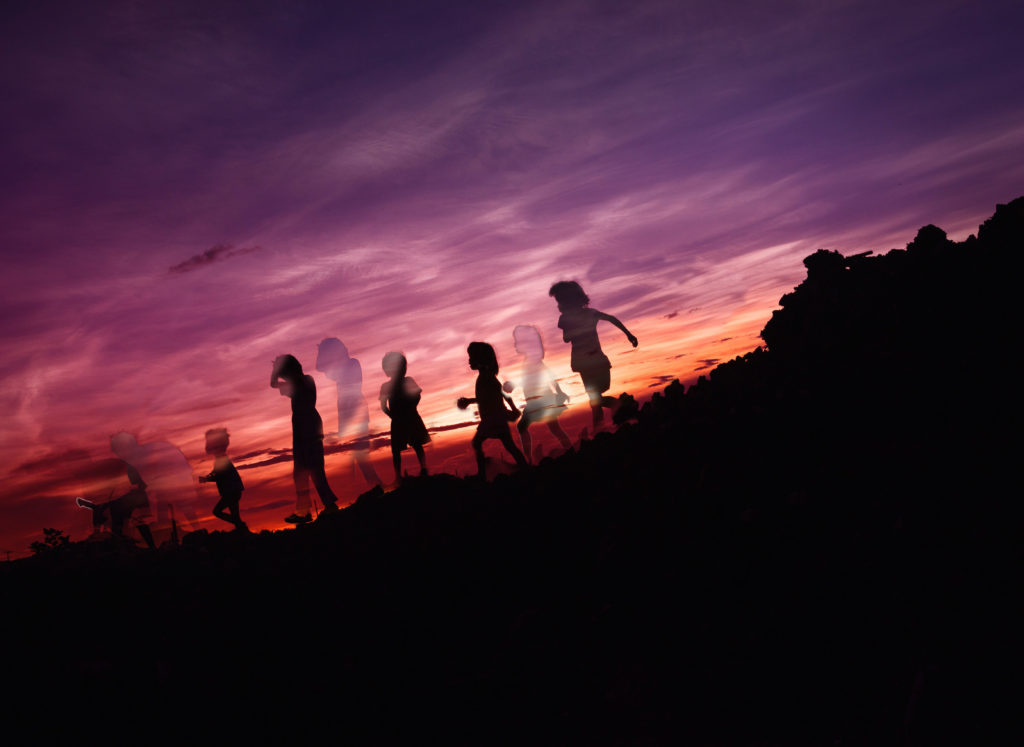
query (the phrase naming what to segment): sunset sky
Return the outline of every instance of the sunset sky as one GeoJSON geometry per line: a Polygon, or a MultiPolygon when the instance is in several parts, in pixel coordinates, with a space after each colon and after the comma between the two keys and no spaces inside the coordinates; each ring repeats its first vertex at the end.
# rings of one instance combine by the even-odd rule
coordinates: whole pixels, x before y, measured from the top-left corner
{"type": "MultiPolygon", "coordinates": [[[[515,378],[514,325],[536,324],[548,346],[547,362],[572,396],[578,423],[585,398],[557,329],[557,308],[546,292],[557,279],[578,279],[597,308],[620,317],[641,342],[635,351],[610,324],[600,329],[613,369],[612,391],[644,395],[676,376],[688,382],[720,361],[752,349],[779,298],[804,278],[803,257],[822,246],[847,253],[903,247],[928,222],[961,240],[1002,203],[1024,194],[1024,77],[1019,39],[1024,16],[1021,2],[643,2],[205,2],[15,3],[5,6],[0,75],[3,94],[0,235],[3,257],[0,341],[0,548],[21,556],[47,525],[83,538],[89,523],[71,499],[80,492],[83,464],[110,457],[109,436],[120,429],[178,445],[199,475],[210,471],[202,436],[207,427],[228,426],[247,488],[242,508],[273,529],[293,505],[287,461],[258,466],[291,445],[288,402],[267,386],[272,358],[291,352],[315,375],[327,431],[336,429],[334,385],[312,368],[319,340],[338,336],[362,362],[374,433],[388,429],[377,403],[383,353],[401,349],[424,392],[420,411],[429,427],[451,426],[473,418],[453,403],[474,388],[464,349],[472,339],[494,343],[506,378],[515,378]]],[[[455,467],[471,428],[439,433],[428,459],[455,467]]],[[[347,500],[364,490],[342,454],[331,454],[327,474],[347,500]]],[[[216,502],[214,489],[203,485],[201,504],[216,502]]]]}

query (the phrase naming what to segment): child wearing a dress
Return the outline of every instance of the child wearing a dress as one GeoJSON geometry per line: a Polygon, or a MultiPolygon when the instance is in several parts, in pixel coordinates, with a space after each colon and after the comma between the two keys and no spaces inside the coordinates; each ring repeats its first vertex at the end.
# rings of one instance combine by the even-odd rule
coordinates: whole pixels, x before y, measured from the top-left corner
{"type": "Polygon", "coordinates": [[[417,409],[422,391],[413,379],[407,376],[407,362],[405,356],[398,352],[389,352],[383,358],[382,367],[389,379],[382,386],[380,392],[380,405],[382,410],[391,420],[391,445],[396,483],[401,480],[401,455],[404,448],[412,447],[419,461],[421,477],[428,473],[423,445],[431,440],[417,409]]]}
{"type": "Polygon", "coordinates": [[[560,281],[550,288],[549,295],[555,298],[560,314],[558,326],[563,332],[563,341],[571,344],[571,369],[580,374],[589,398],[593,415],[593,425],[596,432],[603,419],[603,408],[611,408],[617,404],[617,399],[603,395],[610,387],[610,362],[602,350],[597,332],[598,321],[607,321],[621,330],[634,348],[639,344],[637,338],[615,317],[589,307],[590,299],[576,281],[560,281]]]}
{"type": "Polygon", "coordinates": [[[478,371],[474,398],[459,398],[456,405],[461,409],[465,409],[470,404],[477,404],[480,420],[472,445],[476,456],[479,478],[485,479],[485,468],[486,462],[482,446],[484,441],[490,438],[498,439],[513,457],[520,468],[528,465],[523,454],[513,442],[508,422],[520,414],[510,398],[503,394],[502,386],[497,377],[499,368],[493,346],[484,342],[471,342],[467,350],[471,369],[478,371]]]}
{"type": "Polygon", "coordinates": [[[558,416],[562,413],[569,398],[561,388],[543,361],[545,351],[539,332],[534,326],[519,325],[514,328],[513,338],[516,351],[524,357],[520,384],[526,401],[517,427],[525,456],[530,460],[532,440],[528,429],[532,423],[544,423],[566,451],[571,449],[571,441],[558,422],[558,416]]]}

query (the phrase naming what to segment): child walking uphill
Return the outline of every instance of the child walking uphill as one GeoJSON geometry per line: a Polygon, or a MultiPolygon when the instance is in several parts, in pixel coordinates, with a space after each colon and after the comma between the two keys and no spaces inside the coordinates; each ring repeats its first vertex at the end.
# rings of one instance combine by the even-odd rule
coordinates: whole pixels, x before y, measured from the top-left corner
{"type": "Polygon", "coordinates": [[[499,439],[521,468],[528,465],[523,454],[513,442],[508,422],[518,416],[519,412],[510,398],[504,395],[497,375],[499,370],[495,352],[490,344],[482,342],[471,342],[467,350],[471,369],[479,371],[475,388],[476,398],[459,398],[456,405],[463,410],[470,404],[477,404],[480,418],[480,422],[472,442],[477,462],[479,479],[486,479],[485,470],[485,459],[482,446],[484,441],[490,438],[499,439]],[[506,402],[510,409],[506,409],[506,402]]]}
{"type": "Polygon", "coordinates": [[[604,394],[610,387],[610,362],[602,350],[596,328],[599,321],[610,322],[622,331],[635,349],[639,341],[617,318],[589,307],[590,299],[576,281],[560,281],[550,288],[549,295],[555,298],[560,312],[558,327],[563,330],[563,341],[571,344],[571,369],[580,374],[589,398],[593,415],[593,425],[596,432],[604,417],[603,407],[613,407],[617,400],[604,394]]]}
{"type": "Polygon", "coordinates": [[[421,398],[421,389],[412,378],[407,376],[407,360],[403,354],[396,352],[389,352],[383,358],[382,367],[389,379],[382,386],[380,392],[380,403],[382,411],[391,419],[391,444],[396,484],[401,481],[401,452],[410,445],[416,454],[420,467],[420,476],[428,475],[423,444],[428,443],[430,438],[425,426],[416,408],[421,398]]]}
{"type": "Polygon", "coordinates": [[[280,394],[291,398],[293,441],[293,477],[296,493],[296,512],[284,519],[289,523],[300,524],[312,521],[309,483],[311,479],[323,503],[325,514],[337,511],[337,498],[329,486],[325,473],[322,420],[316,408],[316,387],[313,378],[305,374],[299,361],[293,355],[280,355],[273,363],[270,386],[278,389],[280,394]]]}
{"type": "Polygon", "coordinates": [[[571,441],[559,424],[557,419],[569,398],[562,390],[543,361],[545,352],[543,342],[537,329],[528,325],[519,325],[514,328],[513,338],[516,351],[523,356],[523,367],[520,384],[526,400],[522,416],[517,426],[526,459],[531,460],[531,437],[528,430],[532,423],[545,423],[550,431],[567,451],[571,448],[571,441]]]}
{"type": "Polygon", "coordinates": [[[229,434],[225,428],[217,428],[206,431],[206,453],[214,457],[214,464],[211,473],[198,479],[200,483],[216,482],[220,499],[211,512],[215,517],[232,524],[240,531],[248,531],[248,526],[240,519],[239,504],[244,486],[236,468],[226,454],[229,443],[229,434]]]}

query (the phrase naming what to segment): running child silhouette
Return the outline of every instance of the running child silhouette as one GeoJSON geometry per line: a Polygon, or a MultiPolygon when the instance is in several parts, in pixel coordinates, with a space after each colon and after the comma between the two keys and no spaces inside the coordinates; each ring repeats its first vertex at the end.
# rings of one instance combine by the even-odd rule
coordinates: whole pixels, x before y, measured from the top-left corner
{"type": "Polygon", "coordinates": [[[550,288],[549,295],[555,298],[560,312],[558,327],[563,330],[563,341],[571,344],[571,369],[580,374],[589,398],[593,415],[593,425],[596,432],[604,417],[603,408],[616,406],[615,398],[603,395],[610,387],[610,361],[602,351],[597,331],[597,322],[602,321],[610,322],[622,331],[635,349],[639,341],[617,318],[589,307],[590,299],[576,281],[560,281],[550,288]]]}
{"type": "Polygon", "coordinates": [[[417,457],[420,467],[420,476],[427,475],[427,469],[423,444],[428,443],[430,438],[426,428],[416,408],[421,398],[421,389],[412,378],[407,376],[407,361],[404,355],[398,352],[389,352],[383,358],[382,367],[389,379],[382,386],[380,392],[380,405],[382,410],[391,420],[391,445],[396,484],[401,481],[401,453],[405,448],[412,447],[417,457]]]}
{"type": "Polygon", "coordinates": [[[214,464],[212,470],[208,475],[199,477],[199,483],[216,483],[220,499],[211,512],[215,517],[234,525],[237,530],[248,531],[247,525],[240,519],[239,504],[244,486],[236,468],[226,454],[229,443],[229,435],[225,427],[206,430],[206,453],[214,457],[214,464]]]}
{"type": "MultiPolygon", "coordinates": [[[[544,423],[565,449],[571,449],[571,441],[557,421],[569,398],[562,390],[543,361],[545,350],[541,336],[535,326],[519,325],[514,328],[513,338],[516,351],[524,357],[520,385],[526,400],[522,416],[517,426],[524,453],[529,461],[531,454],[531,438],[528,428],[534,423],[544,423]]],[[[505,391],[510,391],[508,382],[505,391]]]]}
{"type": "Polygon", "coordinates": [[[477,404],[480,418],[480,422],[472,442],[476,456],[479,478],[486,479],[485,470],[485,458],[482,447],[485,440],[492,438],[500,440],[507,450],[514,458],[519,467],[527,467],[527,462],[523,454],[513,441],[508,423],[518,417],[519,411],[511,399],[503,394],[502,386],[497,377],[499,369],[494,349],[490,344],[483,342],[471,342],[467,350],[471,369],[478,371],[474,398],[459,398],[456,405],[461,409],[465,409],[470,404],[477,404]]]}
{"type": "Polygon", "coordinates": [[[323,503],[325,514],[337,511],[337,498],[328,484],[325,472],[323,440],[324,436],[322,420],[316,408],[316,386],[312,377],[304,373],[301,364],[294,356],[285,354],[277,357],[273,363],[270,386],[278,389],[280,394],[291,398],[293,441],[293,477],[296,493],[296,511],[285,518],[285,522],[299,524],[312,521],[309,483],[311,479],[323,503]]]}

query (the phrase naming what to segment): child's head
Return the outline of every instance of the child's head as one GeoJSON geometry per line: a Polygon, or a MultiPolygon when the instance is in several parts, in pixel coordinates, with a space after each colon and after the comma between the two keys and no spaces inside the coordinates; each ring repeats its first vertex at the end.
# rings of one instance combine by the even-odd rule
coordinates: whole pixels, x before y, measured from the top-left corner
{"type": "Polygon", "coordinates": [[[113,435],[110,440],[112,450],[117,456],[123,460],[128,461],[137,448],[137,440],[135,436],[125,431],[122,431],[113,435]]]}
{"type": "Polygon", "coordinates": [[[226,428],[213,428],[206,431],[205,435],[206,443],[205,451],[209,454],[225,454],[229,444],[229,435],[226,428]]]}
{"type": "Polygon", "coordinates": [[[585,293],[577,281],[559,281],[552,286],[549,291],[549,295],[555,298],[560,311],[584,307],[588,305],[590,301],[589,297],[585,293]]]}
{"type": "Polygon", "coordinates": [[[325,338],[319,343],[315,369],[325,373],[332,370],[349,358],[349,354],[345,345],[338,338],[325,338]]]}
{"type": "Polygon", "coordinates": [[[496,375],[499,370],[495,352],[492,346],[485,342],[471,342],[467,349],[471,369],[491,373],[496,375]]]}
{"type": "Polygon", "coordinates": [[[302,378],[304,374],[301,364],[293,355],[287,354],[278,356],[275,362],[275,369],[282,378],[293,380],[298,380],[302,378]]]}
{"type": "Polygon", "coordinates": [[[543,343],[539,332],[533,325],[519,325],[514,328],[513,334],[514,342],[516,351],[525,356],[532,358],[543,359],[545,351],[543,343]]]}
{"type": "Polygon", "coordinates": [[[382,360],[382,367],[387,376],[391,379],[405,377],[407,369],[407,361],[405,357],[402,353],[393,351],[387,353],[382,360]]]}

